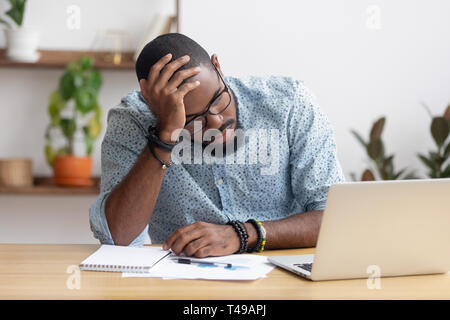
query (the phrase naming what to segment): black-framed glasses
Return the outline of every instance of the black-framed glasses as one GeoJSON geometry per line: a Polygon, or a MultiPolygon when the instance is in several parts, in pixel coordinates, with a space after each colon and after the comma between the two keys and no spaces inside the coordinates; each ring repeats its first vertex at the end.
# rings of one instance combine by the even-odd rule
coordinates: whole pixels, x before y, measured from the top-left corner
{"type": "Polygon", "coordinates": [[[197,114],[192,114],[186,115],[186,118],[193,117],[193,118],[187,121],[186,120],[185,129],[192,133],[195,133],[203,130],[207,125],[207,114],[217,115],[223,113],[228,107],[231,103],[231,94],[229,88],[220,73],[214,65],[213,65],[216,72],[221,81],[224,85],[224,89],[221,90],[217,93],[214,96],[208,104],[205,111],[201,113],[197,114]]]}

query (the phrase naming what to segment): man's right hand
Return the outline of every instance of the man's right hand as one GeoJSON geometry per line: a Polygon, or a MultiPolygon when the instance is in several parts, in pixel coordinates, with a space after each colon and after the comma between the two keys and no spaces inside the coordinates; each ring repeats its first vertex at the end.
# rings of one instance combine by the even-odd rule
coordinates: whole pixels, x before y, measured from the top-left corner
{"type": "Polygon", "coordinates": [[[139,81],[141,92],[148,106],[157,115],[157,126],[160,140],[167,142],[173,142],[177,139],[172,140],[172,134],[175,130],[184,128],[186,120],[186,115],[184,105],[184,95],[198,87],[200,83],[199,81],[182,83],[186,79],[199,73],[201,67],[195,67],[175,72],[179,68],[189,62],[189,56],[183,56],[169,63],[173,55],[169,53],[152,66],[149,73],[148,79],[142,79],[139,81]]]}

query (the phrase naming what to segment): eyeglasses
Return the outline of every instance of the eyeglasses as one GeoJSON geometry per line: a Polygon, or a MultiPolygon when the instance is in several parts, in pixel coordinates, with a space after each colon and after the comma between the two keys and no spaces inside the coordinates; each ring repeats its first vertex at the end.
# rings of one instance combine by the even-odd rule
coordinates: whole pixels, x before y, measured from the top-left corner
{"type": "Polygon", "coordinates": [[[202,131],[207,125],[207,114],[217,115],[223,113],[228,107],[231,103],[231,96],[230,91],[223,78],[214,65],[213,65],[216,72],[221,81],[224,85],[224,89],[214,95],[214,96],[208,104],[205,111],[198,114],[194,114],[186,115],[186,118],[193,117],[193,118],[187,121],[186,120],[185,129],[192,133],[196,133],[202,131]]]}

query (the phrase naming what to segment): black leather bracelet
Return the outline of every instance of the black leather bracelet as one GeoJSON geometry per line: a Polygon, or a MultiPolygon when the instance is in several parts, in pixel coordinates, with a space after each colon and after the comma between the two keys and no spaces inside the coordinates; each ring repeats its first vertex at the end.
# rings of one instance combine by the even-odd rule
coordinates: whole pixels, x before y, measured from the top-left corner
{"type": "Polygon", "coordinates": [[[148,141],[152,143],[158,147],[166,151],[171,152],[174,147],[178,144],[178,141],[174,143],[168,143],[161,140],[160,140],[158,132],[156,128],[157,127],[154,127],[150,126],[148,130],[148,141]]]}
{"type": "Polygon", "coordinates": [[[148,146],[150,151],[155,158],[161,163],[162,167],[163,171],[164,170],[172,165],[172,163],[171,161],[167,162],[164,161],[159,158],[155,152],[153,146],[152,142],[149,141],[148,146]]]}

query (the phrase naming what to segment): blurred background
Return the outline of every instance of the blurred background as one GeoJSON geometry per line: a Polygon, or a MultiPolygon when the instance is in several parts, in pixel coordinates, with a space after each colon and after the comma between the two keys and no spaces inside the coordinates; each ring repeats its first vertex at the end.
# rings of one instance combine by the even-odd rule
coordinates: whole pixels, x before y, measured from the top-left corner
{"type": "MultiPolygon", "coordinates": [[[[445,143],[437,144],[448,129],[439,127],[431,132],[432,117],[443,116],[450,101],[450,2],[445,0],[400,0],[390,1],[372,0],[277,0],[179,0],[28,0],[26,4],[22,27],[39,32],[38,51],[43,51],[36,62],[11,61],[7,56],[7,34],[0,32],[0,48],[4,48],[0,61],[0,159],[31,159],[32,186],[14,188],[6,186],[0,187],[0,243],[96,243],[89,229],[88,209],[96,196],[98,180],[93,179],[94,185],[87,189],[59,187],[46,178],[54,176],[52,167],[48,165],[44,149],[46,142],[45,134],[49,123],[49,96],[58,87],[66,65],[79,56],[76,52],[103,52],[105,56],[97,56],[94,66],[101,74],[102,82],[97,101],[102,111],[100,117],[101,128],[92,149],[92,178],[100,175],[100,148],[106,125],[107,112],[128,92],[139,88],[130,58],[139,48],[140,44],[165,31],[178,31],[193,38],[211,54],[216,53],[225,75],[286,75],[302,80],[315,94],[322,110],[326,113],[335,130],[339,158],[347,179],[351,180],[354,172],[358,181],[362,173],[376,162],[377,156],[362,147],[350,130],[356,130],[369,144],[369,134],[375,121],[385,116],[382,128],[372,138],[382,138],[385,155],[395,154],[389,165],[415,172],[420,179],[430,176],[430,167],[418,157],[418,152],[427,156],[430,150],[439,149],[444,157],[445,143]]],[[[0,0],[0,19],[10,6],[10,1],[0,0]]]]}

